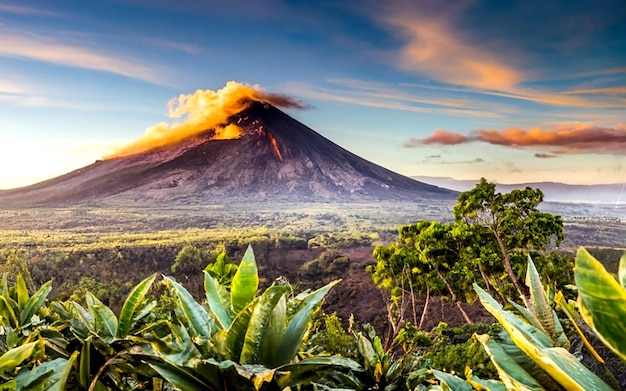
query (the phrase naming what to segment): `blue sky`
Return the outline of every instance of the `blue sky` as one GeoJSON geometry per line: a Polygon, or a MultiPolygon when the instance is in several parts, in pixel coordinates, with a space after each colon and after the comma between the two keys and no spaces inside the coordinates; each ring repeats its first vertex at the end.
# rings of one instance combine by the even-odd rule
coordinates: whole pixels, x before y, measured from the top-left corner
{"type": "Polygon", "coordinates": [[[626,183],[626,4],[622,1],[401,1],[205,1],[120,0],[116,1],[41,1],[0,1],[0,180],[0,188],[10,188],[35,182],[85,166],[140,137],[146,128],[163,121],[169,122],[167,104],[172,98],[201,89],[217,90],[232,80],[291,96],[314,107],[308,110],[288,110],[289,114],[340,145],[372,161],[406,175],[446,176],[461,179],[485,178],[501,182],[552,180],[573,183],[626,183]]]}

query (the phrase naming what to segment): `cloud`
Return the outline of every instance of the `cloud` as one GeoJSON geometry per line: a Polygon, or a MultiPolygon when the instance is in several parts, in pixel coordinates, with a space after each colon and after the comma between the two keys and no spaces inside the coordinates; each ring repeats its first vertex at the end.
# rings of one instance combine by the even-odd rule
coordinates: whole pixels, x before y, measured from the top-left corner
{"type": "Polygon", "coordinates": [[[437,164],[448,165],[459,165],[478,164],[483,163],[486,161],[484,159],[480,158],[475,158],[477,159],[458,161],[442,161],[437,164]]]}
{"type": "Polygon", "coordinates": [[[626,153],[626,125],[622,124],[611,127],[586,124],[561,124],[551,129],[543,129],[539,127],[528,129],[512,127],[501,130],[490,130],[482,129],[474,130],[468,135],[442,130],[438,130],[428,137],[423,139],[412,138],[403,144],[407,149],[426,145],[455,145],[473,142],[485,142],[491,144],[512,147],[549,147],[552,154],[579,153],[622,154],[626,153]]]}
{"type": "Polygon", "coordinates": [[[420,10],[403,7],[394,7],[392,12],[382,20],[407,42],[399,51],[398,64],[401,69],[420,73],[442,82],[488,90],[510,90],[527,78],[524,72],[511,65],[504,57],[477,46],[468,39],[463,39],[463,34],[454,28],[456,14],[463,10],[459,6],[443,7],[444,11],[431,9],[422,2],[420,10]]]}
{"type": "Polygon", "coordinates": [[[458,99],[445,99],[427,98],[421,95],[409,93],[389,84],[349,79],[328,79],[327,81],[332,87],[327,88],[301,82],[291,82],[284,85],[283,89],[291,94],[317,100],[330,101],[362,106],[420,113],[433,113],[457,116],[496,118],[501,118],[501,115],[472,106],[467,101],[458,99]]]}
{"type": "MultiPolygon", "coordinates": [[[[398,0],[384,12],[379,12],[375,17],[402,41],[402,45],[391,56],[396,67],[407,72],[425,76],[444,85],[436,85],[430,88],[448,90],[453,87],[461,92],[480,94],[533,102],[553,106],[584,108],[621,109],[626,108],[626,100],[619,96],[621,89],[613,93],[609,90],[585,91],[563,91],[538,87],[536,83],[540,81],[541,75],[538,71],[528,71],[528,69],[538,69],[535,55],[528,55],[512,44],[506,46],[506,37],[498,36],[488,37],[477,35],[478,29],[470,30],[462,28],[472,10],[470,6],[475,4],[470,1],[436,1],[421,0],[410,2],[398,0]]],[[[622,74],[625,68],[614,68],[596,71],[594,75],[622,74]]]]}
{"type": "Polygon", "coordinates": [[[158,67],[141,63],[133,59],[114,54],[106,53],[93,49],[64,43],[54,38],[30,34],[0,31],[0,56],[26,59],[106,72],[161,85],[168,85],[162,74],[164,70],[158,67]]]}
{"type": "Polygon", "coordinates": [[[413,148],[425,145],[433,144],[448,145],[456,145],[466,143],[474,140],[459,133],[451,132],[443,130],[436,130],[433,135],[425,139],[420,139],[412,138],[408,140],[403,144],[405,148],[413,148]]]}
{"type": "Polygon", "coordinates": [[[31,15],[54,16],[59,16],[59,14],[51,11],[19,5],[4,4],[0,4],[0,12],[21,15],[31,15]]]}
{"type": "Polygon", "coordinates": [[[535,153],[534,157],[535,156],[537,158],[556,158],[557,156],[557,155],[545,153],[535,153]]]}

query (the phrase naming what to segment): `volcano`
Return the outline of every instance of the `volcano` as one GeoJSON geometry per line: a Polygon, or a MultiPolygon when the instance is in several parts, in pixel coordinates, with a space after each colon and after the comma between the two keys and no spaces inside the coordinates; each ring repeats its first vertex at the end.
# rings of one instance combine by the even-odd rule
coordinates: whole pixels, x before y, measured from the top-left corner
{"type": "Polygon", "coordinates": [[[105,159],[61,176],[26,187],[0,192],[0,206],[10,207],[80,205],[97,204],[130,205],[193,205],[211,203],[262,201],[313,202],[354,202],[383,200],[453,199],[456,192],[423,183],[391,171],[364,159],[340,147],[270,104],[254,101],[242,111],[230,117],[228,123],[237,125],[243,134],[237,139],[214,139],[215,130],[209,129],[205,132],[174,144],[131,155],[105,159]]]}

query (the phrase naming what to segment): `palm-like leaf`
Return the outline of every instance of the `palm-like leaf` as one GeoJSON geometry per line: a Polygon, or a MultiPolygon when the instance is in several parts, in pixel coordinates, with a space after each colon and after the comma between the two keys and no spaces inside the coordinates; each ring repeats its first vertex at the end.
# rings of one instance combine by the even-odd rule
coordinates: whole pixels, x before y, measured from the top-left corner
{"type": "Polygon", "coordinates": [[[523,322],[512,314],[502,308],[499,303],[480,287],[474,284],[476,290],[483,305],[498,321],[506,331],[514,343],[530,358],[556,381],[568,390],[610,390],[612,389],[592,372],[581,364],[574,356],[561,347],[554,347],[552,341],[544,332],[529,324],[523,322]]]}
{"type": "Polygon", "coordinates": [[[208,272],[204,271],[204,283],[207,300],[210,309],[217,323],[221,329],[226,329],[231,326],[232,318],[230,296],[227,290],[212,276],[208,272]]]}
{"type": "Polygon", "coordinates": [[[288,325],[282,338],[279,350],[280,354],[277,358],[277,363],[281,365],[289,363],[296,354],[301,344],[308,327],[314,309],[322,300],[329,290],[337,284],[341,280],[336,280],[323,287],[307,295],[303,301],[300,310],[293,316],[288,325]]]}
{"type": "Polygon", "coordinates": [[[598,334],[605,344],[626,360],[626,289],[619,283],[623,281],[626,274],[626,256],[621,257],[619,272],[620,282],[604,269],[601,263],[597,260],[583,248],[580,248],[576,255],[575,278],[579,294],[579,305],[582,317],[598,334]]]}
{"type": "Polygon", "coordinates": [[[183,314],[185,322],[190,330],[194,335],[198,335],[208,339],[211,337],[214,324],[205,309],[199,304],[195,300],[191,294],[183,287],[171,278],[169,277],[164,277],[164,279],[169,286],[173,289],[177,296],[180,307],[179,307],[183,314]]]}
{"type": "Polygon", "coordinates": [[[255,297],[258,287],[259,282],[256,263],[253,251],[249,245],[232,280],[231,287],[231,298],[232,312],[235,314],[239,313],[255,297]]]}
{"type": "Polygon", "coordinates": [[[117,336],[121,338],[125,337],[130,331],[134,324],[140,319],[137,315],[146,315],[146,313],[136,313],[144,304],[145,297],[151,288],[156,278],[156,274],[152,274],[152,275],[140,282],[129,294],[120,312],[118,325],[117,336]]]}

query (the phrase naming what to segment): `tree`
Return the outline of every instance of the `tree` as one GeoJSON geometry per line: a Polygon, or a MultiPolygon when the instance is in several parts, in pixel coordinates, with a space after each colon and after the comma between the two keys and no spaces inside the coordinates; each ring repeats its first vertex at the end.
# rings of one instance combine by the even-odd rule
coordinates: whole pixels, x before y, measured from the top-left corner
{"type": "Polygon", "coordinates": [[[471,230],[485,228],[494,239],[500,252],[505,269],[511,281],[527,305],[527,290],[520,282],[515,269],[519,271],[523,270],[528,254],[533,251],[541,252],[551,243],[558,247],[563,238],[563,222],[561,217],[540,211],[537,206],[543,201],[543,194],[540,189],[534,189],[527,187],[522,190],[514,190],[504,194],[495,191],[495,184],[482,179],[472,190],[459,194],[458,202],[453,210],[456,223],[465,222],[471,230]]]}

